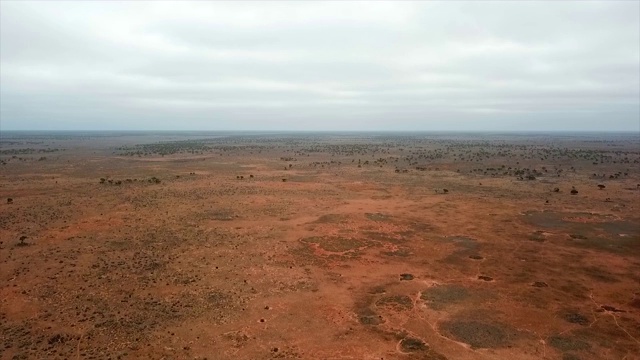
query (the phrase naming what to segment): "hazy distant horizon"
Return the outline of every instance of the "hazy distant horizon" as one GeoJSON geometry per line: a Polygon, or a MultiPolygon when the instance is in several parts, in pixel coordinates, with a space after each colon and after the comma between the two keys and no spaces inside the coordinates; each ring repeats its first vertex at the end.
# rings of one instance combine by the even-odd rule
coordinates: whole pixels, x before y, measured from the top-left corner
{"type": "Polygon", "coordinates": [[[554,2],[214,2],[19,2],[0,2],[0,131],[281,131],[474,132],[640,132],[640,1],[554,2]]]}
{"type": "Polygon", "coordinates": [[[606,130],[596,131],[579,130],[575,131],[552,131],[530,130],[505,131],[493,130],[403,130],[276,130],[179,130],[101,130],[88,130],[84,129],[68,130],[30,130],[18,129],[16,130],[4,130],[0,131],[0,138],[3,134],[12,134],[27,133],[31,134],[40,133],[97,133],[152,134],[228,134],[232,133],[247,134],[352,134],[493,134],[534,135],[538,134],[579,135],[595,135],[599,134],[610,135],[640,135],[640,131],[610,131],[606,130]]]}
{"type": "Polygon", "coordinates": [[[0,126],[0,133],[5,132],[89,132],[168,132],[166,133],[174,132],[178,133],[183,132],[195,132],[212,133],[219,132],[223,133],[230,132],[253,132],[302,133],[306,132],[313,133],[337,133],[341,132],[348,133],[466,133],[568,133],[603,133],[640,134],[640,129],[622,130],[548,130],[536,129],[504,130],[500,129],[490,130],[458,129],[435,129],[429,130],[415,129],[409,130],[405,129],[369,130],[332,129],[320,130],[292,129],[294,130],[280,129],[176,129],[85,129],[81,128],[75,129],[27,129],[23,128],[5,129],[0,126]]]}

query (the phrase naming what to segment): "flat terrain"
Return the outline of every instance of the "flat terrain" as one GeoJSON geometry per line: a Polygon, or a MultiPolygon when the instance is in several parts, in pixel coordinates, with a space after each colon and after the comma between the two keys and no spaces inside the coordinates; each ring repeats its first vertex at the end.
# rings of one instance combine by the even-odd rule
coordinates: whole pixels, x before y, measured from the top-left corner
{"type": "Polygon", "coordinates": [[[0,359],[542,359],[640,359],[640,139],[638,134],[443,134],[71,133],[2,133],[0,144],[0,359]]]}

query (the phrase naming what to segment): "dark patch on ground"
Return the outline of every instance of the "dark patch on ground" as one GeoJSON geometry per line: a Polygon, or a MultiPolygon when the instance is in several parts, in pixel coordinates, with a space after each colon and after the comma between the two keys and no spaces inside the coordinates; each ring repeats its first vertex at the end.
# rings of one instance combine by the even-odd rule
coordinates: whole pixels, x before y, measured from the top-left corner
{"type": "Polygon", "coordinates": [[[413,352],[425,350],[428,348],[425,342],[419,339],[409,337],[402,340],[401,340],[400,344],[402,351],[407,352],[413,352]]]}
{"type": "Polygon", "coordinates": [[[457,321],[453,320],[442,323],[441,328],[451,335],[454,339],[469,344],[473,349],[482,348],[496,348],[508,346],[513,338],[516,334],[512,329],[504,325],[495,323],[488,323],[477,321],[457,321]]]}
{"type": "Polygon", "coordinates": [[[485,259],[482,256],[478,255],[469,255],[468,257],[471,259],[476,260],[480,260],[485,259]]]}
{"type": "Polygon", "coordinates": [[[402,352],[409,353],[422,353],[417,358],[425,360],[448,360],[445,356],[435,351],[428,346],[425,342],[420,339],[415,338],[411,337],[406,337],[400,341],[400,347],[402,352]]]}
{"type": "Polygon", "coordinates": [[[540,227],[548,229],[554,228],[558,228],[562,227],[565,223],[562,218],[557,212],[549,211],[526,211],[524,215],[525,222],[537,227],[540,227]]]}
{"type": "Polygon", "coordinates": [[[544,287],[548,287],[548,284],[545,282],[537,281],[532,284],[533,287],[543,288],[544,287]]]}
{"type": "MultiPolygon", "coordinates": [[[[364,325],[369,325],[373,326],[382,324],[387,321],[379,314],[376,308],[381,308],[382,311],[405,311],[413,309],[413,301],[409,296],[403,295],[381,295],[387,293],[384,287],[379,285],[372,288],[368,291],[368,295],[366,295],[356,303],[355,309],[359,322],[364,325]]],[[[402,334],[398,334],[398,341],[406,336],[406,332],[402,334]]]]}
{"type": "Polygon", "coordinates": [[[449,305],[459,303],[469,298],[470,296],[469,292],[466,288],[459,285],[441,285],[439,286],[434,286],[422,291],[421,299],[427,302],[427,305],[434,310],[440,310],[449,305]]]}
{"type": "Polygon", "coordinates": [[[450,265],[454,265],[464,271],[468,270],[469,264],[468,259],[472,256],[477,256],[478,252],[480,248],[480,244],[475,239],[464,236],[453,236],[442,238],[441,241],[455,245],[458,249],[439,261],[450,265]]]}
{"type": "Polygon", "coordinates": [[[356,305],[356,313],[358,317],[359,322],[364,325],[377,325],[381,324],[385,322],[384,318],[378,314],[370,308],[370,302],[371,298],[369,297],[366,302],[362,302],[356,305]]]}
{"type": "Polygon", "coordinates": [[[634,236],[626,236],[622,237],[616,235],[615,237],[607,238],[598,236],[596,237],[590,237],[583,239],[572,239],[568,244],[578,247],[620,254],[629,255],[640,256],[640,237],[634,236]]]}
{"type": "Polygon", "coordinates": [[[402,273],[404,274],[400,274],[400,278],[401,282],[403,280],[407,281],[415,279],[413,278],[415,277],[411,274],[407,273],[402,273]]]}
{"type": "Polygon", "coordinates": [[[637,241],[640,234],[640,226],[636,223],[629,221],[613,221],[611,222],[606,222],[595,224],[595,227],[602,229],[605,232],[612,236],[617,237],[621,234],[630,235],[628,236],[635,237],[637,241]]]}
{"type": "Polygon", "coordinates": [[[375,315],[363,315],[359,316],[359,322],[364,325],[377,325],[381,324],[385,322],[382,316],[374,314],[375,315]]]}
{"type": "Polygon", "coordinates": [[[577,312],[569,310],[561,314],[561,317],[566,321],[570,323],[582,325],[587,325],[591,322],[590,321],[587,317],[577,312]]]}
{"type": "Polygon", "coordinates": [[[640,227],[637,222],[613,220],[615,216],[589,213],[565,213],[550,211],[529,211],[524,214],[524,221],[533,226],[548,229],[557,229],[562,230],[570,234],[571,241],[567,243],[568,245],[616,253],[635,254],[640,255],[640,227]],[[589,234],[589,236],[582,235],[589,234]]]}
{"type": "Polygon", "coordinates": [[[478,278],[480,280],[486,281],[489,282],[489,281],[493,281],[493,278],[488,276],[483,275],[479,275],[478,278]]]}
{"type": "Polygon", "coordinates": [[[385,307],[400,311],[405,310],[409,310],[413,308],[413,302],[409,296],[403,295],[393,295],[389,296],[384,296],[374,303],[378,307],[385,307]]]}
{"type": "Polygon", "coordinates": [[[410,223],[411,231],[419,235],[422,235],[435,232],[435,230],[436,230],[434,226],[430,224],[419,222],[412,222],[414,223],[410,223]]]}
{"type": "Polygon", "coordinates": [[[386,290],[381,286],[375,286],[368,292],[371,294],[381,294],[386,293],[386,290]]]}
{"type": "Polygon", "coordinates": [[[582,340],[575,337],[568,336],[554,335],[549,338],[548,341],[549,345],[563,352],[568,351],[574,351],[587,350],[591,348],[590,344],[582,340]]]}

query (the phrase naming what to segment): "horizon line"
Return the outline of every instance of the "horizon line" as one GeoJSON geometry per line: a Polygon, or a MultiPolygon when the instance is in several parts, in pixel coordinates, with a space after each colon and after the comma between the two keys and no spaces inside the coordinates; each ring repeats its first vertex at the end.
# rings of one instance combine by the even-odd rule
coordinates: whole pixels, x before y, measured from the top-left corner
{"type": "Polygon", "coordinates": [[[394,130],[318,130],[264,129],[209,129],[205,130],[199,129],[107,129],[9,129],[1,130],[0,128],[0,133],[5,132],[279,132],[294,133],[313,132],[320,133],[324,132],[363,133],[405,133],[409,132],[424,133],[429,132],[470,133],[640,133],[640,129],[634,130],[538,130],[475,130],[461,130],[457,129],[453,130],[442,129],[436,130],[408,130],[404,129],[394,130]]]}

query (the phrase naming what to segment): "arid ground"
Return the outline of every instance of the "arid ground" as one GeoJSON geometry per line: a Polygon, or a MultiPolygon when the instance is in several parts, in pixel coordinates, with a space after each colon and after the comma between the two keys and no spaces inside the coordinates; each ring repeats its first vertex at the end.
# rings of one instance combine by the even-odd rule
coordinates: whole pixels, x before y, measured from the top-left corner
{"type": "Polygon", "coordinates": [[[0,359],[373,359],[640,359],[640,139],[638,134],[454,134],[64,133],[2,133],[0,144],[0,359]]]}

